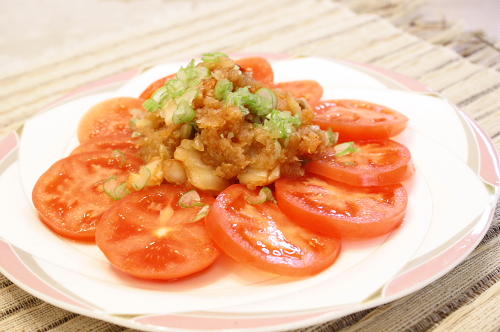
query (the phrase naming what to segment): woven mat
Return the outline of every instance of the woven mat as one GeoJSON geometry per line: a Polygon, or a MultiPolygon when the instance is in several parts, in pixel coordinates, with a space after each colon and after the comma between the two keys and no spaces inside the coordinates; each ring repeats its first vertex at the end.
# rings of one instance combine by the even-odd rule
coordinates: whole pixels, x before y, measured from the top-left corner
{"type": "MultiPolygon", "coordinates": [[[[493,139],[496,146],[500,147],[500,76],[498,71],[497,53],[483,47],[478,51],[487,55],[466,59],[457,53],[457,44],[448,37],[452,32],[446,30],[440,35],[420,35],[424,38],[450,47],[437,46],[403,30],[418,32],[408,15],[413,7],[410,1],[381,1],[359,0],[328,1],[260,0],[223,0],[215,3],[196,1],[188,16],[156,24],[153,28],[146,25],[138,26],[133,35],[115,33],[112,40],[83,46],[75,52],[39,61],[28,70],[21,70],[0,78],[0,134],[19,128],[25,119],[36,112],[39,108],[80,86],[98,79],[134,68],[184,58],[207,51],[220,50],[227,52],[269,52],[330,57],[374,64],[413,77],[442,94],[475,119],[493,139]],[[373,11],[386,18],[371,14],[356,14],[347,7],[357,11],[373,11]],[[390,21],[400,25],[403,29],[396,28],[390,21]]],[[[445,276],[420,291],[388,304],[301,331],[419,331],[431,329],[437,331],[497,331],[500,326],[500,277],[499,212],[494,223],[477,249],[462,263],[445,276]]],[[[125,328],[75,314],[54,307],[24,292],[0,274],[0,331],[132,331],[125,328]]],[[[150,11],[146,15],[150,18],[155,13],[150,11]]],[[[165,7],[176,3],[164,2],[165,7]]]]}

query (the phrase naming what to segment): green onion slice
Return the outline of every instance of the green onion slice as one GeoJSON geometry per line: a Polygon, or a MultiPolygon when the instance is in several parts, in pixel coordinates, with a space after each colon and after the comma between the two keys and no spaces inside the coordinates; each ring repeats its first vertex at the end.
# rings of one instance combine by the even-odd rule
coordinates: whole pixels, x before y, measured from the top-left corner
{"type": "Polygon", "coordinates": [[[346,155],[353,153],[357,151],[357,148],[354,142],[350,141],[352,142],[347,142],[339,144],[334,146],[335,156],[338,157],[346,155]]]}
{"type": "Polygon", "coordinates": [[[258,196],[250,196],[245,199],[248,203],[253,205],[265,203],[267,201],[271,201],[275,202],[275,200],[272,192],[270,188],[266,187],[262,187],[258,194],[258,196]]]}
{"type": "Polygon", "coordinates": [[[286,111],[280,111],[275,109],[270,112],[266,117],[264,124],[264,128],[271,132],[272,135],[276,138],[282,139],[286,139],[295,131],[295,127],[301,126],[301,120],[300,115],[293,116],[290,112],[286,111]]]}
{"type": "Polygon", "coordinates": [[[160,106],[155,100],[151,99],[147,99],[143,104],[144,109],[145,109],[149,112],[156,112],[160,107],[160,106]]]}
{"type": "Polygon", "coordinates": [[[224,53],[220,52],[214,52],[212,53],[206,53],[202,55],[202,61],[207,62],[218,62],[221,57],[228,57],[228,55],[224,53]]]}
{"type": "Polygon", "coordinates": [[[266,88],[261,88],[255,93],[258,95],[270,101],[272,109],[274,109],[276,108],[278,103],[278,99],[275,93],[275,92],[270,89],[266,88]]]}
{"type": "Polygon", "coordinates": [[[331,145],[336,145],[338,141],[339,137],[339,133],[337,132],[333,132],[331,128],[329,128],[326,132],[328,136],[329,144],[327,145],[333,146],[331,145]]]}
{"type": "Polygon", "coordinates": [[[210,208],[210,205],[203,205],[203,207],[199,210],[197,214],[191,221],[192,222],[196,222],[202,219],[207,216],[210,208]]]}
{"type": "Polygon", "coordinates": [[[106,194],[114,200],[119,200],[129,194],[127,183],[125,182],[117,183],[118,180],[116,176],[112,176],[106,180],[103,184],[103,189],[106,194]]]}
{"type": "Polygon", "coordinates": [[[233,88],[233,83],[230,81],[226,79],[222,79],[222,80],[217,81],[214,91],[215,98],[219,100],[223,100],[226,98],[227,94],[231,92],[233,88]]]}
{"type": "Polygon", "coordinates": [[[204,206],[205,204],[201,202],[201,198],[197,191],[195,190],[191,190],[181,195],[178,202],[179,206],[183,208],[188,208],[195,207],[204,206]]]}
{"type": "Polygon", "coordinates": [[[176,124],[178,124],[190,122],[194,119],[196,114],[193,108],[190,103],[189,104],[186,100],[182,100],[177,106],[177,107],[172,117],[172,122],[176,124]]]}

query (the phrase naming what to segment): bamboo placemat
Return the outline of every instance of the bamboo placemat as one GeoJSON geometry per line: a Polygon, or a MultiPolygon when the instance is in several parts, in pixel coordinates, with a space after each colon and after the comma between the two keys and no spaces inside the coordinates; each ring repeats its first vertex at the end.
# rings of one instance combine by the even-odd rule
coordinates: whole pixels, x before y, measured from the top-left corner
{"type": "MultiPolygon", "coordinates": [[[[185,58],[208,51],[288,53],[294,55],[314,55],[369,63],[402,73],[418,80],[441,93],[474,118],[493,139],[498,149],[500,145],[499,99],[500,95],[500,74],[494,69],[499,67],[494,60],[491,68],[474,64],[451,49],[425,41],[394,26],[389,20],[398,23],[409,11],[409,1],[401,1],[404,9],[391,11],[383,7],[369,7],[370,0],[341,0],[355,10],[371,9],[389,19],[370,14],[355,14],[344,5],[328,1],[312,0],[234,1],[222,0],[205,8],[202,2],[198,2],[188,17],[168,22],[154,28],[140,27],[133,36],[116,34],[114,41],[88,46],[71,56],[54,60],[47,59],[25,72],[18,72],[0,79],[0,134],[21,126],[23,121],[43,106],[82,85],[107,76],[135,68],[185,58]]],[[[496,331],[500,326],[500,287],[498,282],[500,278],[499,216],[498,212],[493,225],[479,246],[465,261],[448,274],[420,291],[378,308],[361,312],[321,325],[309,328],[302,331],[418,331],[430,329],[437,331],[496,331]]],[[[70,313],[52,306],[24,292],[0,274],[0,331],[132,331],[115,325],[70,313]]],[[[402,27],[410,30],[411,26],[403,23],[402,27]]]]}

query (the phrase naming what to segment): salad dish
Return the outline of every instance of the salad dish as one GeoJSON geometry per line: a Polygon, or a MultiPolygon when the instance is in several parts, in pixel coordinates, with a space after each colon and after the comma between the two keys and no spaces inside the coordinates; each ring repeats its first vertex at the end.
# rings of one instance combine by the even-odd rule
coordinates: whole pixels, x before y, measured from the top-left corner
{"type": "MultiPolygon", "coordinates": [[[[135,70],[96,82],[63,98],[26,122],[20,139],[14,132],[0,141],[0,202],[9,226],[0,228],[0,271],[23,289],[49,303],[71,311],[137,329],[154,331],[203,330],[286,330],[316,324],[391,301],[418,290],[453,268],[473,250],[490,224],[496,193],[480,179],[493,184],[498,180],[498,160],[491,143],[474,122],[443,99],[413,80],[373,67],[318,58],[252,54],[234,56],[241,72],[276,94],[291,93],[304,106],[309,106],[317,118],[311,123],[292,124],[292,135],[303,125],[328,138],[313,154],[296,155],[300,163],[280,163],[280,178],[265,185],[242,184],[237,176],[224,178],[230,184],[220,191],[196,188],[190,181],[184,162],[171,157],[153,138],[162,138],[166,128],[157,118],[162,110],[150,111],[143,105],[149,98],[160,105],[162,94],[154,95],[183,68],[194,68],[205,61],[166,63],[144,71],[135,70]],[[354,227],[348,218],[328,223],[313,205],[304,206],[327,194],[329,202],[347,204],[372,197],[375,181],[385,181],[383,187],[392,188],[397,195],[404,188],[407,201],[402,221],[385,209],[388,223],[354,227]],[[362,115],[366,107],[398,111],[387,116],[396,123],[401,113],[405,129],[389,139],[349,137],[338,122],[330,131],[318,115],[332,104],[342,106],[343,112],[353,107],[362,115]],[[63,178],[53,189],[62,188],[63,195],[51,193],[54,202],[70,202],[72,216],[86,210],[77,203],[86,203],[94,212],[62,228],[57,215],[49,221],[34,207],[33,190],[52,166],[63,178]],[[286,241],[257,232],[277,245],[289,243],[302,250],[304,244],[302,234],[326,241],[328,250],[294,252],[292,247],[279,247],[290,258],[287,264],[270,264],[266,258],[284,256],[267,256],[262,245],[255,251],[241,251],[241,233],[251,242],[257,239],[250,231],[263,225],[274,235],[283,234],[286,241]],[[164,178],[158,183],[164,164],[178,164],[187,181],[176,183],[164,178]],[[173,251],[154,256],[170,244],[162,241],[169,235],[187,246],[174,247],[190,262],[186,265],[173,251]],[[391,152],[386,160],[394,162],[364,165],[366,152],[378,155],[385,147],[391,152]],[[233,225],[223,222],[236,217],[238,233],[225,232],[233,225]],[[275,218],[269,225],[255,211],[275,218]],[[301,258],[312,259],[315,264],[300,265],[301,258]],[[300,220],[323,220],[319,223],[301,224],[300,220]],[[99,230],[104,214],[108,223],[99,230]],[[455,190],[459,178],[462,190],[455,190]],[[134,260],[144,253],[147,259],[134,260]]],[[[271,132],[267,116],[256,116],[250,104],[244,121],[271,132]]],[[[193,140],[202,131],[196,124],[199,104],[192,103],[195,119],[175,126],[192,128],[185,140],[193,140]]],[[[276,107],[292,118],[299,118],[291,109],[276,107]]],[[[198,151],[205,166],[214,160],[198,151]]],[[[276,138],[282,150],[286,148],[286,139],[276,138]]],[[[222,108],[230,105],[225,98],[221,100],[222,108]]],[[[219,143],[232,136],[225,132],[219,143]]],[[[239,94],[236,83],[230,92],[239,94]]],[[[365,127],[361,132],[377,133],[365,127]]]]}
{"type": "Polygon", "coordinates": [[[172,280],[198,273],[215,263],[222,253],[238,262],[278,275],[301,277],[317,274],[333,264],[341,249],[341,239],[368,239],[388,234],[403,222],[409,196],[402,183],[410,178],[414,171],[409,150],[405,146],[389,139],[405,130],[409,118],[395,110],[365,101],[349,100],[321,100],[323,90],[320,84],[311,80],[275,83],[272,66],[266,59],[257,57],[234,60],[222,53],[205,54],[199,62],[192,61],[172,74],[151,83],[137,98],[117,97],[100,102],[85,113],[78,126],[79,145],[69,156],[54,163],[38,180],[33,190],[33,202],[43,223],[57,234],[70,239],[95,243],[116,269],[138,278],[172,280]]]}

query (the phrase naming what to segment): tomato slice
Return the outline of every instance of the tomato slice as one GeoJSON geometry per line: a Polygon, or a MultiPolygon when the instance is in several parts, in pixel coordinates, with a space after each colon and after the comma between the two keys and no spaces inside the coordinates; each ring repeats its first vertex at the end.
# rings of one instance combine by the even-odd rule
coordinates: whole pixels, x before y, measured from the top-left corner
{"type": "Polygon", "coordinates": [[[54,164],[40,177],[35,186],[32,194],[33,202],[38,211],[42,221],[51,229],[58,234],[65,237],[83,241],[94,241],[96,220],[100,218],[101,214],[116,202],[104,192],[104,185],[107,180],[114,176],[118,183],[125,181],[130,172],[137,172],[142,163],[140,159],[130,155],[115,156],[108,152],[92,152],[74,155],[58,161],[54,164]]]}
{"type": "Polygon", "coordinates": [[[104,101],[92,107],[83,117],[80,122],[78,130],[78,138],[81,143],[85,142],[93,138],[106,136],[123,134],[124,135],[131,135],[132,131],[129,126],[132,115],[131,111],[135,109],[142,110],[142,100],[137,98],[123,97],[119,97],[104,101]]]}
{"type": "Polygon", "coordinates": [[[139,147],[136,141],[128,135],[110,135],[112,136],[98,137],[89,140],[75,148],[72,152],[71,155],[82,153],[97,151],[115,152],[131,154],[132,155],[138,155],[139,147]]]}
{"type": "Polygon", "coordinates": [[[276,84],[275,87],[291,92],[296,98],[304,98],[313,106],[318,104],[323,94],[323,89],[321,85],[317,81],[311,80],[302,80],[300,81],[296,81],[284,82],[276,84]]]}
{"type": "Polygon", "coordinates": [[[403,186],[397,185],[378,187],[355,187],[339,183],[331,180],[310,175],[297,178],[281,178],[275,184],[277,200],[281,210],[297,223],[321,234],[332,235],[350,238],[368,238],[385,234],[393,230],[402,222],[407,204],[407,193],[403,186]]]}
{"type": "Polygon", "coordinates": [[[327,100],[316,106],[316,113],[314,121],[319,126],[324,129],[330,128],[334,131],[339,132],[341,141],[371,139],[386,139],[394,136],[402,132],[406,127],[408,120],[406,116],[396,111],[384,106],[364,101],[354,100],[327,100]]]}
{"type": "Polygon", "coordinates": [[[167,81],[176,76],[176,74],[175,73],[159,79],[154,82],[145,89],[141,94],[139,98],[143,100],[145,100],[151,98],[155,91],[164,86],[167,81]]]}
{"type": "Polygon", "coordinates": [[[247,58],[243,58],[235,61],[241,68],[245,72],[251,72],[254,79],[255,79],[265,84],[272,85],[274,81],[274,73],[271,64],[265,58],[259,57],[251,57],[247,58]]]}
{"type": "Polygon", "coordinates": [[[258,195],[257,191],[252,191],[240,184],[236,184],[227,188],[219,194],[207,217],[206,223],[209,232],[216,243],[224,252],[238,262],[246,263],[266,271],[283,275],[294,276],[306,276],[316,274],[331,265],[338,256],[340,249],[340,241],[335,238],[327,237],[316,234],[301,227],[293,222],[283,214],[275,203],[269,202],[253,205],[247,202],[247,198],[258,195]]]}
{"type": "MultiPolygon", "coordinates": [[[[120,201],[104,214],[97,226],[96,237],[96,243],[112,264],[116,268],[130,275],[141,278],[166,280],[180,278],[202,270],[211,265],[220,254],[210,238],[204,224],[204,218],[193,221],[203,207],[198,206],[183,208],[179,206],[178,202],[182,194],[188,192],[187,188],[171,185],[162,185],[149,188],[129,195],[120,201]]],[[[213,203],[213,198],[206,194],[200,193],[200,202],[208,204],[213,203]]]]}
{"type": "Polygon", "coordinates": [[[315,159],[306,165],[306,170],[312,173],[326,177],[336,181],[355,186],[382,186],[400,183],[410,177],[413,173],[413,167],[410,161],[411,157],[409,150],[404,146],[392,140],[372,140],[370,141],[359,141],[355,142],[357,150],[347,155],[335,156],[334,146],[327,148],[325,152],[315,157],[315,159]]]}

